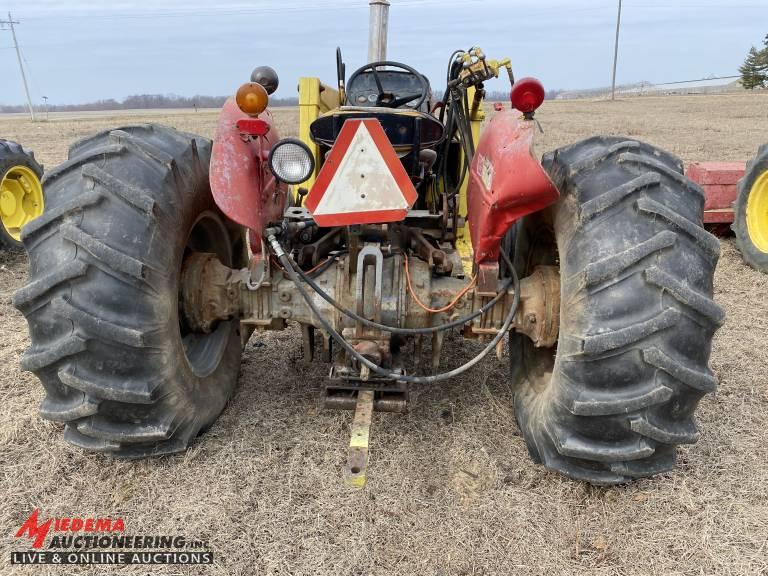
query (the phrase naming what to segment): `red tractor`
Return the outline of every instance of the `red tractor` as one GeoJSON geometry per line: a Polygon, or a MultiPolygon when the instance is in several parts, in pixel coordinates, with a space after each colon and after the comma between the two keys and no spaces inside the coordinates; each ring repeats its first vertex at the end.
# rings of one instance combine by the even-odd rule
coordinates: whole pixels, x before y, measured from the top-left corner
{"type": "Polygon", "coordinates": [[[615,484],[673,469],[677,445],[698,440],[694,412],[701,397],[717,387],[708,365],[712,336],[725,317],[711,296],[720,243],[702,227],[704,191],[685,176],[679,158],[632,138],[596,136],[547,154],[541,162],[532,154],[537,110],[545,96],[540,82],[529,78],[514,80],[509,60],[491,60],[477,47],[450,55],[444,92],[437,98],[427,78],[409,65],[385,60],[387,0],[372,0],[370,63],[348,75],[339,53],[337,86],[329,87],[312,77],[299,80],[300,138],[280,138],[267,103],[279,80],[273,69],[261,66],[224,106],[214,142],[158,125],[130,126],[104,132],[73,144],[67,162],[45,174],[46,212],[21,232],[31,261],[30,281],[13,299],[28,320],[32,343],[21,363],[39,377],[47,393],[40,409],[42,417],[65,423],[64,439],[80,447],[130,458],[182,451],[217,419],[237,383],[243,346],[254,332],[283,329],[289,321],[301,325],[305,360],[329,363],[325,406],[355,410],[347,471],[350,484],[364,483],[371,411],[404,412],[411,387],[443,381],[468,370],[508,342],[516,418],[533,459],[552,469],[595,484],[615,484]],[[441,354],[444,335],[453,329],[485,344],[475,359],[459,366],[441,354]],[[502,106],[484,126],[484,85],[500,75],[509,75],[512,107],[502,106]]]}

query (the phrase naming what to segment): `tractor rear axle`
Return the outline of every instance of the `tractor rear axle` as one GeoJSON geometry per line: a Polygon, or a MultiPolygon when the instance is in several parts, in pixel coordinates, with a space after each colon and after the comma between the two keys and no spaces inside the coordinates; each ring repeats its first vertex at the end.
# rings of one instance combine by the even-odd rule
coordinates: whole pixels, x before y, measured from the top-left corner
{"type": "MultiPolygon", "coordinates": [[[[331,257],[319,266],[313,281],[328,297],[328,301],[314,293],[313,299],[323,316],[358,352],[376,364],[399,368],[403,361],[397,356],[401,341],[387,331],[373,327],[339,312],[339,308],[349,310],[372,322],[395,328],[430,329],[472,314],[495,298],[502,283],[498,278],[488,286],[480,286],[475,279],[433,275],[428,262],[400,253],[387,253],[378,244],[370,243],[359,249],[356,258],[346,253],[331,257]]],[[[235,270],[224,266],[215,255],[198,253],[186,260],[182,275],[182,306],[186,322],[196,330],[208,333],[214,329],[217,322],[237,318],[247,328],[246,332],[282,329],[290,319],[308,328],[326,330],[302,297],[298,288],[281,267],[274,265],[269,258],[253,258],[250,269],[235,270]]],[[[541,265],[520,282],[520,303],[512,325],[513,329],[529,337],[537,347],[552,347],[558,339],[560,288],[558,268],[541,265]]],[[[464,337],[482,339],[497,335],[514,301],[514,289],[509,288],[489,310],[463,325],[464,337]]],[[[441,338],[432,338],[432,369],[436,371],[440,363],[441,338]]],[[[353,379],[348,362],[334,368],[347,380],[353,379]]],[[[357,367],[357,379],[365,381],[371,376],[357,367]]]]}

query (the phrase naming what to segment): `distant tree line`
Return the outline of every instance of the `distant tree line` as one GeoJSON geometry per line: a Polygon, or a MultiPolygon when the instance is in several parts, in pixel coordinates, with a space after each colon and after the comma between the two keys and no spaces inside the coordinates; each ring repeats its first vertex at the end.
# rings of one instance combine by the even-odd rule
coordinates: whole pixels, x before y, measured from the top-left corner
{"type": "MultiPolygon", "coordinates": [[[[52,112],[106,111],[115,110],[160,109],[186,109],[209,108],[221,108],[226,100],[226,96],[201,96],[185,97],[176,95],[146,94],[129,96],[121,101],[113,99],[101,100],[80,104],[50,104],[47,109],[52,112]]],[[[270,105],[274,107],[285,106],[294,106],[298,104],[297,98],[270,98],[270,105]]],[[[0,105],[0,113],[22,113],[28,111],[25,105],[0,105]]],[[[36,111],[43,113],[46,109],[44,105],[36,105],[36,111]]]]}
{"type": "Polygon", "coordinates": [[[768,34],[763,41],[764,48],[760,50],[753,46],[750,50],[743,64],[739,69],[741,77],[741,83],[745,89],[752,90],[756,88],[768,88],[768,34]]]}
{"type": "MultiPolygon", "coordinates": [[[[185,97],[172,94],[139,94],[129,96],[121,101],[113,99],[100,100],[81,104],[49,104],[47,110],[51,112],[70,112],[156,109],[180,109],[221,108],[226,100],[226,96],[201,96],[185,97]]],[[[270,106],[275,107],[299,105],[297,97],[287,98],[278,98],[270,97],[270,106]]],[[[509,91],[493,91],[486,94],[486,101],[509,101],[509,91]]],[[[0,113],[22,113],[27,112],[27,107],[23,105],[0,105],[0,113]]],[[[546,90],[546,99],[553,99],[563,90],[546,90]]],[[[34,105],[36,112],[44,113],[47,109],[43,104],[34,105]]],[[[442,92],[436,92],[433,97],[437,99],[442,97],[442,92]]]]}

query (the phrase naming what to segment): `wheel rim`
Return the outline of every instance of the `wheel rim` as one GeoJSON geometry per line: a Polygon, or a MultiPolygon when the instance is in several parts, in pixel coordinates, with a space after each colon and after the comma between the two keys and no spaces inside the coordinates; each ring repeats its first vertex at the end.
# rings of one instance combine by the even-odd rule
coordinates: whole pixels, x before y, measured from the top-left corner
{"type": "Polygon", "coordinates": [[[748,197],[746,213],[747,228],[750,240],[761,252],[768,253],[768,169],[757,178],[752,187],[748,197]]]}
{"type": "MultiPolygon", "coordinates": [[[[556,360],[557,347],[547,348],[536,348],[527,337],[520,335],[525,341],[524,353],[522,359],[523,369],[533,389],[541,395],[550,385],[556,360]]],[[[557,246],[554,242],[554,231],[545,232],[543,228],[539,228],[531,243],[526,265],[526,275],[531,273],[536,265],[549,264],[556,262],[555,256],[551,250],[557,246]]]]}
{"type": "Polygon", "coordinates": [[[4,175],[0,184],[0,219],[5,230],[15,241],[20,241],[22,227],[29,222],[42,214],[43,210],[43,197],[42,186],[36,173],[31,169],[25,166],[19,165],[10,168],[4,175]]]}
{"type": "MultiPolygon", "coordinates": [[[[532,393],[539,397],[543,395],[550,386],[556,360],[557,346],[549,348],[536,348],[528,337],[517,333],[510,333],[510,342],[519,347],[519,355],[516,359],[519,365],[512,368],[525,379],[532,393]]],[[[516,246],[515,264],[521,277],[526,276],[532,272],[536,266],[541,265],[550,266],[559,264],[557,244],[553,230],[548,226],[540,224],[528,224],[528,239],[524,250],[517,254],[520,247],[516,246]]]]}
{"type": "MultiPolygon", "coordinates": [[[[196,332],[189,327],[183,319],[181,290],[179,286],[179,325],[182,344],[187,361],[194,374],[202,379],[216,370],[226,350],[229,340],[233,320],[219,323],[210,333],[196,332]]],[[[214,212],[205,212],[198,217],[189,234],[181,261],[182,266],[188,255],[194,252],[214,253],[224,265],[232,266],[232,249],[227,231],[220,218],[214,212]]]]}

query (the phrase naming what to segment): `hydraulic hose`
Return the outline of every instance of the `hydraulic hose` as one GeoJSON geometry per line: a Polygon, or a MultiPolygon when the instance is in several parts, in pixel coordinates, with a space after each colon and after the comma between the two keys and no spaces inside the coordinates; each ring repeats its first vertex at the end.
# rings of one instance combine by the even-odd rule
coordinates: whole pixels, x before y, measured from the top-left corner
{"type": "Polygon", "coordinates": [[[514,268],[506,255],[501,253],[509,267],[511,272],[515,291],[513,304],[500,331],[494,337],[491,341],[476,357],[459,367],[448,372],[429,376],[409,376],[400,374],[382,367],[370,361],[351,346],[332,326],[313,302],[310,295],[300,281],[292,262],[272,232],[268,230],[268,241],[274,253],[285,269],[288,276],[294,283],[309,307],[316,316],[323,327],[334,340],[362,365],[378,374],[400,382],[420,384],[429,384],[452,378],[465,372],[478,363],[495,348],[510,328],[518,308],[520,300],[519,279],[514,268]]]}
{"type": "Polygon", "coordinates": [[[344,315],[369,327],[396,334],[413,335],[431,334],[442,331],[446,331],[456,327],[462,326],[482,315],[495,306],[506,293],[512,283],[512,278],[508,278],[497,295],[490,301],[474,312],[468,315],[437,326],[421,328],[402,328],[385,325],[367,319],[344,307],[329,295],[305,272],[297,266],[293,269],[318,295],[344,315]]]}

